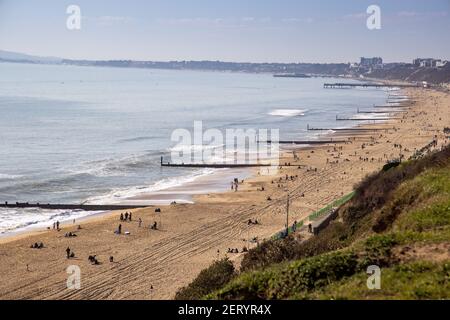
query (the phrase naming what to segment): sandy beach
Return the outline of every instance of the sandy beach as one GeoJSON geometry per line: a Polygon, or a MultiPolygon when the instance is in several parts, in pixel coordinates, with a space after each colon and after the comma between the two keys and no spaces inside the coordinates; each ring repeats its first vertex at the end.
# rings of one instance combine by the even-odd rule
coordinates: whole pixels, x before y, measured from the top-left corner
{"type": "Polygon", "coordinates": [[[285,152],[279,164],[291,163],[291,166],[283,166],[275,177],[256,174],[240,185],[238,191],[193,195],[193,204],[160,205],[162,213],[155,213],[155,206],[132,211],[133,221],[121,222],[119,218],[120,212],[114,212],[82,221],[62,225],[62,231],[46,230],[0,239],[0,299],[172,299],[176,290],[192,281],[198,273],[215,259],[228,255],[238,266],[241,254],[226,254],[228,248],[252,248],[256,243],[249,241],[255,237],[260,241],[270,237],[285,227],[286,195],[290,194],[290,223],[304,219],[312,213],[353,190],[354,185],[370,173],[380,169],[388,159],[399,157],[399,148],[395,146],[401,143],[403,155],[407,158],[433,139],[437,139],[439,148],[448,142],[442,129],[450,124],[450,94],[439,91],[420,89],[406,89],[402,91],[414,102],[408,112],[396,114],[400,119],[366,126],[386,129],[381,131],[353,132],[340,132],[337,136],[350,142],[343,144],[299,148],[296,152],[300,159],[294,160],[292,152],[285,152]],[[66,285],[67,275],[66,268],[71,265],[78,265],[81,271],[81,290],[69,290],[66,285]],[[115,235],[114,230],[122,223],[122,232],[129,231],[130,235],[115,235]],[[90,265],[88,255],[96,255],[100,265],[90,265]],[[76,258],[66,259],[66,247],[72,248],[76,258]],[[31,249],[30,245],[36,242],[44,242],[44,249],[31,249]],[[155,221],[160,225],[160,230],[150,230],[148,226],[155,221]],[[247,225],[248,219],[258,219],[259,225],[247,225]],[[75,232],[78,236],[70,238],[64,236],[66,232],[75,232]],[[109,261],[110,256],[114,256],[114,263],[109,261]],[[286,175],[294,178],[286,180],[286,175]],[[143,221],[139,228],[139,218],[143,221]]]}

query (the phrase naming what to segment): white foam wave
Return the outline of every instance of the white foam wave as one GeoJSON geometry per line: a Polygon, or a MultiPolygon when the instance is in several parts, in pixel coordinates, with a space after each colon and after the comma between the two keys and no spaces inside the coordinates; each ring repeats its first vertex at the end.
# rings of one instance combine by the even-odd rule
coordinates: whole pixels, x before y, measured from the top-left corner
{"type": "Polygon", "coordinates": [[[168,151],[175,152],[198,152],[210,149],[216,149],[223,148],[225,144],[215,145],[208,145],[204,144],[200,145],[190,144],[178,144],[168,149],[168,151]]]}
{"type": "Polygon", "coordinates": [[[68,169],[67,171],[72,174],[88,174],[94,176],[100,177],[119,176],[126,176],[129,172],[134,170],[138,168],[144,168],[153,164],[157,164],[157,159],[149,155],[134,155],[116,159],[117,158],[96,160],[86,162],[79,165],[77,167],[68,169]]]}
{"type": "Polygon", "coordinates": [[[201,177],[209,175],[218,170],[215,169],[201,169],[203,170],[196,171],[189,175],[178,177],[172,177],[163,179],[156,182],[147,186],[137,186],[126,188],[121,188],[115,189],[108,193],[104,195],[90,197],[85,203],[92,204],[110,204],[119,203],[130,198],[145,194],[150,194],[150,193],[164,190],[180,186],[192,182],[201,177]]]}
{"type": "Polygon", "coordinates": [[[370,113],[366,114],[357,114],[352,116],[352,119],[375,119],[373,120],[380,119],[389,118],[389,114],[387,113],[370,113]]]}
{"type": "Polygon", "coordinates": [[[33,228],[44,228],[52,226],[53,222],[60,221],[61,224],[70,223],[74,220],[95,214],[100,213],[100,211],[65,210],[48,210],[36,208],[8,208],[6,209],[0,209],[0,234],[16,231],[21,231],[33,228]]]}
{"type": "Polygon", "coordinates": [[[22,175],[6,174],[0,173],[0,180],[10,180],[19,178],[23,177],[22,175]]]}
{"type": "Polygon", "coordinates": [[[307,111],[308,110],[296,109],[276,109],[272,111],[267,114],[273,116],[287,117],[304,116],[307,111]]]}

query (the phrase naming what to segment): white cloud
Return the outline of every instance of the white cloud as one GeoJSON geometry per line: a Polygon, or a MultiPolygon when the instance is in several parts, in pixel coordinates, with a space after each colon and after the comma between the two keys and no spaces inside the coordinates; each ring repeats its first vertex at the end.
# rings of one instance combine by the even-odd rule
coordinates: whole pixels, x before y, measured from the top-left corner
{"type": "Polygon", "coordinates": [[[285,18],[281,19],[281,22],[286,23],[292,23],[290,24],[299,23],[311,23],[315,20],[314,19],[310,17],[304,18],[297,18],[293,17],[295,18],[285,18]]]}
{"type": "Polygon", "coordinates": [[[398,16],[403,17],[415,17],[419,15],[419,13],[411,11],[402,11],[398,13],[398,16]]]}
{"type": "Polygon", "coordinates": [[[124,16],[110,16],[104,15],[106,16],[90,17],[85,17],[86,21],[91,21],[97,24],[97,25],[105,27],[106,26],[110,26],[118,24],[124,24],[129,23],[135,20],[135,18],[124,16]]]}
{"type": "Polygon", "coordinates": [[[425,12],[406,11],[402,11],[397,14],[399,17],[410,18],[432,18],[447,17],[448,13],[445,11],[425,12]]]}
{"type": "Polygon", "coordinates": [[[364,12],[357,12],[359,13],[354,13],[346,15],[343,18],[347,20],[359,20],[367,18],[367,14],[364,12]]]}

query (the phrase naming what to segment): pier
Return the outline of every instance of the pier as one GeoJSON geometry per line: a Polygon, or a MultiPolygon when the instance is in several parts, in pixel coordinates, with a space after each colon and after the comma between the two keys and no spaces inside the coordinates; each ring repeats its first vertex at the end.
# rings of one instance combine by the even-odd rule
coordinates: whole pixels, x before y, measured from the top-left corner
{"type": "Polygon", "coordinates": [[[149,207],[149,205],[119,205],[121,204],[113,205],[97,205],[75,204],[51,204],[29,203],[27,202],[23,203],[19,202],[11,203],[5,202],[0,204],[0,208],[36,208],[52,210],[72,210],[95,211],[103,211],[124,210],[149,207]]]}
{"type": "Polygon", "coordinates": [[[418,85],[410,84],[400,84],[396,85],[388,84],[365,83],[364,83],[324,83],[323,87],[326,88],[352,88],[361,87],[365,88],[369,87],[380,88],[386,88],[399,87],[403,88],[412,87],[419,87],[418,85]]]}

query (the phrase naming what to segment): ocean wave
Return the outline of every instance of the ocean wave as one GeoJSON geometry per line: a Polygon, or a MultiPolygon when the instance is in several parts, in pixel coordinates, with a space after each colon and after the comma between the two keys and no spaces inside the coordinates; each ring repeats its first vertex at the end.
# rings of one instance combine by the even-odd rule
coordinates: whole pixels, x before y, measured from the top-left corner
{"type": "Polygon", "coordinates": [[[4,234],[10,232],[26,230],[32,228],[43,228],[52,226],[54,222],[58,221],[63,224],[66,222],[71,222],[75,219],[83,218],[90,215],[101,213],[101,211],[64,210],[48,210],[36,208],[20,208],[15,209],[11,208],[3,209],[0,209],[0,234],[4,234]]]}
{"type": "Polygon", "coordinates": [[[149,168],[153,166],[159,165],[159,156],[164,154],[161,152],[150,152],[142,155],[133,155],[120,158],[109,158],[97,160],[87,161],[73,168],[62,170],[74,175],[81,175],[86,174],[97,177],[125,176],[132,172],[137,170],[149,168]]]}
{"type": "Polygon", "coordinates": [[[152,140],[157,139],[162,137],[150,136],[141,136],[139,137],[130,138],[122,139],[118,140],[119,143],[121,143],[136,142],[141,141],[152,140]]]}
{"type": "Polygon", "coordinates": [[[0,180],[10,180],[17,179],[23,177],[23,175],[6,174],[0,173],[0,180]]]}
{"type": "Polygon", "coordinates": [[[91,197],[87,199],[86,203],[91,204],[111,204],[118,203],[137,196],[154,192],[166,190],[172,188],[181,186],[194,181],[202,177],[212,174],[221,169],[204,169],[196,171],[184,176],[165,178],[155,182],[147,186],[137,186],[125,188],[119,188],[111,190],[109,193],[102,195],[91,197]]]}
{"type": "Polygon", "coordinates": [[[216,145],[210,145],[204,144],[200,145],[188,144],[178,144],[174,146],[167,149],[168,151],[173,152],[198,152],[210,149],[217,149],[222,148],[226,145],[222,144],[216,145]]]}
{"type": "Polygon", "coordinates": [[[276,109],[268,113],[268,115],[275,116],[285,117],[289,117],[304,116],[307,111],[308,110],[298,109],[276,109]]]}
{"type": "Polygon", "coordinates": [[[366,114],[356,114],[351,117],[353,119],[375,119],[373,120],[380,119],[389,118],[389,114],[387,113],[370,113],[366,114]]]}

